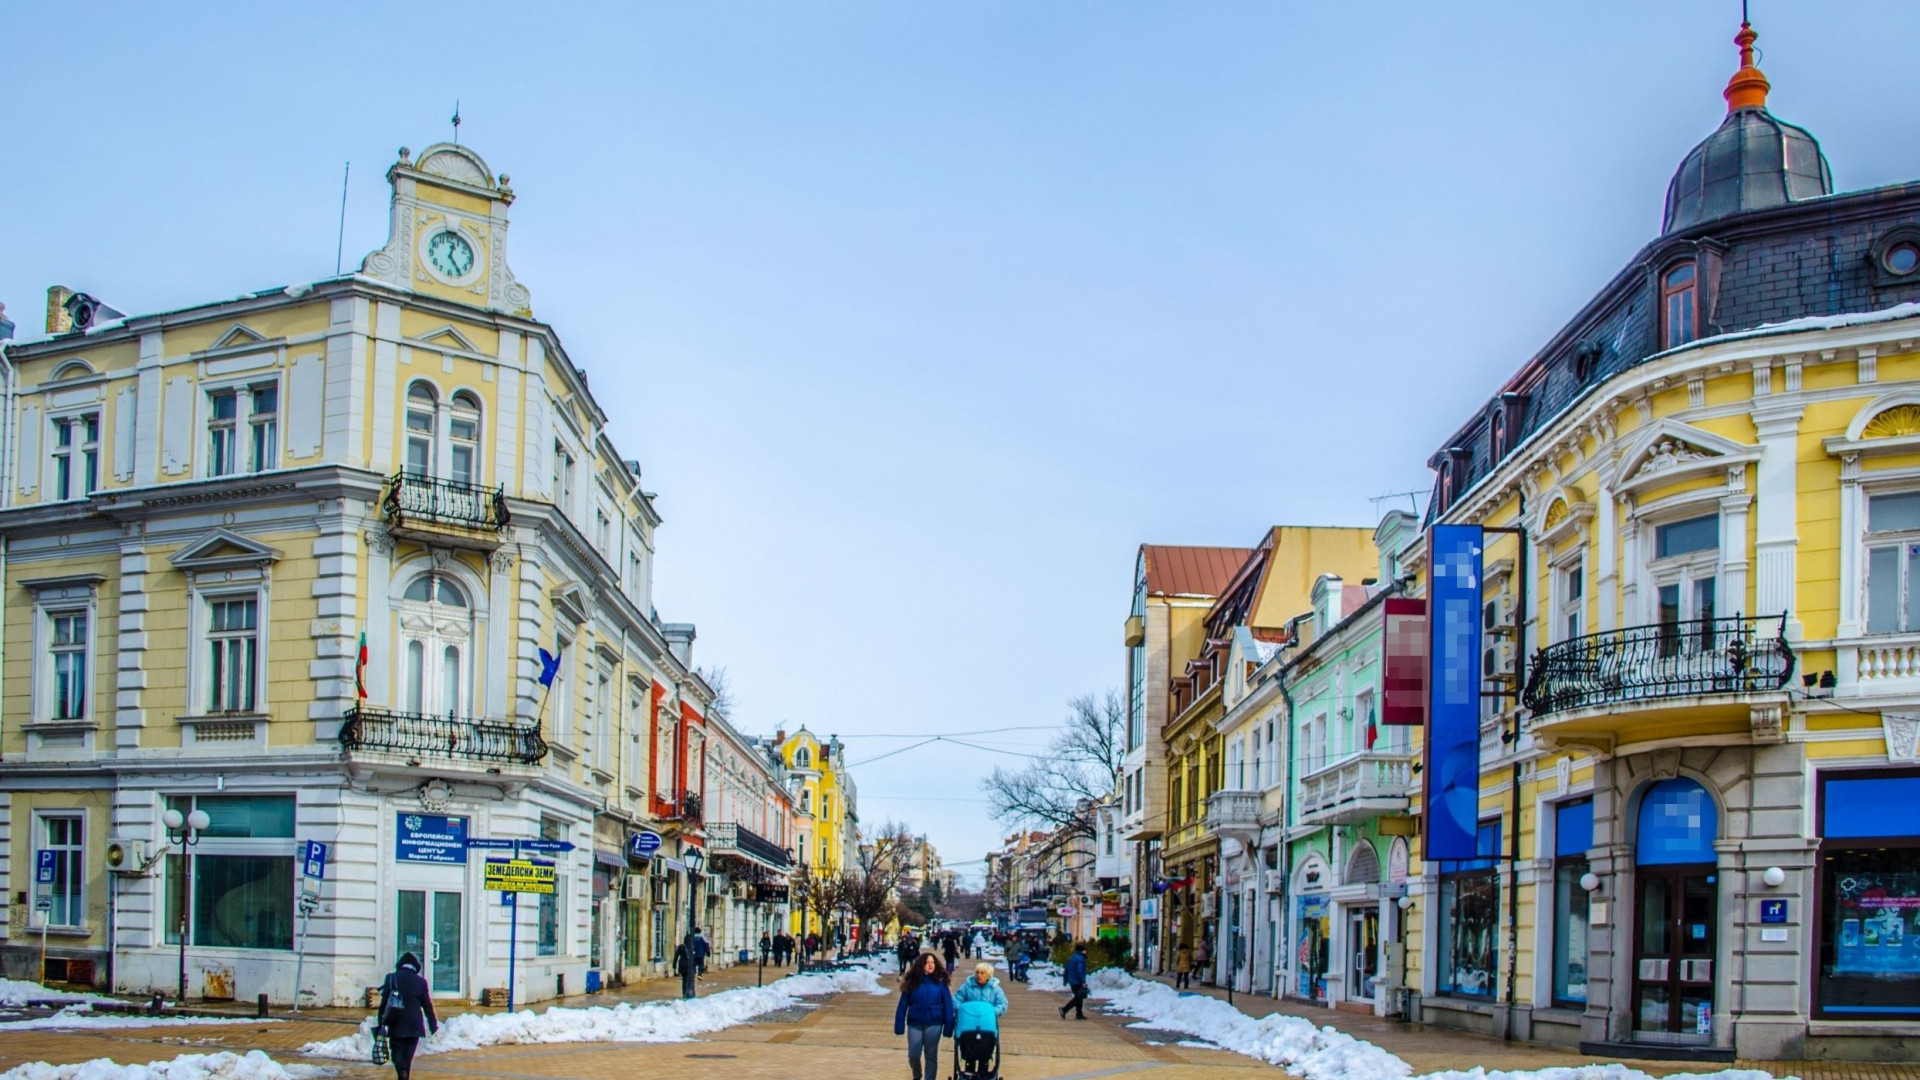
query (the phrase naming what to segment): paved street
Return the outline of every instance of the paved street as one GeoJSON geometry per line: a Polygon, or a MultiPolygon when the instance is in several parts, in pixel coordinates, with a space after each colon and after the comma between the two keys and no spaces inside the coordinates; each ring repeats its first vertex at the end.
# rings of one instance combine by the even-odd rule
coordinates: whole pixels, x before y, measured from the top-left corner
{"type": "MultiPolygon", "coordinates": [[[[597,1080],[617,1075],[675,1078],[739,1074],[837,1080],[903,1080],[907,1074],[902,1040],[891,1034],[893,996],[843,994],[718,1032],[698,1042],[657,1044],[612,1043],[504,1046],[420,1058],[414,1072],[425,1080],[597,1080]]],[[[1151,1072],[1154,1080],[1275,1079],[1282,1071],[1232,1052],[1178,1045],[1178,1034],[1130,1029],[1125,1018],[1091,1014],[1085,1022],[1058,1019],[1058,997],[1010,984],[1003,1073],[1010,1080],[1064,1080],[1151,1072]]],[[[123,1063],[157,1060],[185,1053],[262,1049],[284,1062],[304,1061],[296,1051],[306,1042],[342,1035],[361,1015],[348,1010],[325,1010],[272,1024],[216,1025],[109,1031],[0,1033],[0,1070],[28,1061],[68,1063],[107,1057],[123,1063]]],[[[1589,1063],[1578,1053],[1342,1013],[1332,1013],[1242,996],[1236,1004],[1258,1016],[1277,1010],[1302,1015],[1376,1043],[1407,1060],[1418,1074],[1451,1068],[1532,1069],[1589,1063]]],[[[1920,1067],[1823,1062],[1741,1062],[1741,1066],[1814,1080],[1917,1080],[1920,1067]]],[[[677,997],[677,983],[662,979],[596,997],[568,999],[567,1006],[677,997]]],[[[385,1067],[312,1059],[338,1070],[343,1080],[381,1080],[393,1074],[385,1067]]],[[[717,973],[704,984],[708,993],[754,983],[754,967],[744,966],[717,973]]],[[[1668,1062],[1631,1062],[1655,1076],[1687,1071],[1686,1066],[1668,1062]]]]}

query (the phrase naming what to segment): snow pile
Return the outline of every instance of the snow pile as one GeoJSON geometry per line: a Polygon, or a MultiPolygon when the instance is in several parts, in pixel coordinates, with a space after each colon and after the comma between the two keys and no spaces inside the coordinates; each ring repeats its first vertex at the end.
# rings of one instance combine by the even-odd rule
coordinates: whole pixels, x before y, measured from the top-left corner
{"type": "Polygon", "coordinates": [[[76,1064],[56,1065],[40,1062],[23,1064],[0,1074],[0,1080],[309,1080],[326,1072],[309,1066],[283,1066],[258,1049],[241,1055],[230,1052],[183,1055],[167,1061],[122,1065],[104,1058],[76,1064]]]}
{"type": "Polygon", "coordinates": [[[186,1026],[277,1023],[281,1021],[248,1017],[150,1016],[142,1014],[96,1013],[89,1002],[81,1002],[69,1006],[50,1016],[11,1021],[0,1021],[0,1032],[43,1029],[116,1029],[167,1026],[186,1026]]]}
{"type": "Polygon", "coordinates": [[[113,999],[101,995],[83,992],[53,990],[36,983],[9,979],[0,979],[0,1006],[20,1006],[32,1002],[63,1002],[108,1001],[113,999]]]}
{"type": "MultiPolygon", "coordinates": [[[[844,971],[790,976],[764,987],[731,990],[692,1000],[674,1000],[575,1008],[554,1006],[541,1013],[525,1010],[509,1014],[462,1014],[440,1024],[438,1032],[421,1042],[419,1052],[425,1054],[474,1049],[503,1044],[610,1042],[678,1042],[745,1022],[762,1014],[793,1006],[799,998],[850,992],[886,995],[873,969],[862,967],[844,971]]],[[[301,1047],[304,1054],[347,1060],[367,1060],[371,1053],[372,1018],[367,1019],[354,1034],[301,1047]]]]}

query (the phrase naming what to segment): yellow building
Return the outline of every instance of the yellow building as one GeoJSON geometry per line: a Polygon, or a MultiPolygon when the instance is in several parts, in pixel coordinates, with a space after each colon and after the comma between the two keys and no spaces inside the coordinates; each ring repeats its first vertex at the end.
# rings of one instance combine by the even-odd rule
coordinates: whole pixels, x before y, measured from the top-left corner
{"type": "MultiPolygon", "coordinates": [[[[794,796],[796,828],[795,860],[797,881],[804,874],[819,882],[837,878],[852,867],[858,851],[857,793],[844,759],[845,746],[833,735],[823,741],[803,727],[792,733],[777,733],[774,740],[794,796]]],[[[825,935],[829,929],[845,932],[844,914],[824,919],[813,904],[803,905],[796,895],[792,916],[794,933],[800,937],[811,931],[825,935]]]]}
{"type": "MultiPolygon", "coordinates": [[[[1458,749],[1478,756],[1478,799],[1421,801],[1428,832],[1457,822],[1477,849],[1456,860],[1416,862],[1409,956],[1416,1017],[1502,1034],[1579,1043],[1610,1057],[1657,1048],[1705,1059],[1851,1057],[1911,1059],[1920,1024],[1920,758],[1920,591],[1920,259],[1920,183],[1834,194],[1826,161],[1810,134],[1773,117],[1745,28],[1724,124],[1685,159],[1668,192],[1665,228],[1435,455],[1434,525],[1519,531],[1457,534],[1480,548],[1461,612],[1424,567],[1433,620],[1456,616],[1458,670],[1436,655],[1434,680],[1484,690],[1458,749]]],[[[1440,751],[1455,730],[1429,717],[1428,785],[1440,751]]],[[[1470,552],[1447,541],[1448,568],[1467,569],[1470,552]]]]}
{"type": "Polygon", "coordinates": [[[619,456],[583,372],[508,268],[509,185],[468,147],[441,144],[392,165],[391,238],[353,274],[147,315],[123,316],[88,296],[52,290],[46,337],[7,345],[0,612],[0,757],[0,894],[12,899],[1,952],[9,975],[35,978],[43,922],[55,974],[133,992],[174,990],[184,925],[188,993],[294,1000],[295,944],[306,941],[301,1001],[357,1003],[403,950],[422,954],[435,994],[470,999],[507,983],[508,939],[517,935],[521,1001],[660,966],[685,899],[674,853],[698,842],[708,689],[691,670],[692,627],[658,624],[651,606],[655,511],[636,464],[619,456]],[[512,840],[547,841],[557,884],[509,909],[483,886],[483,855],[510,855],[512,840]],[[664,817],[685,826],[650,865],[627,841],[664,817]],[[304,857],[309,840],[327,845],[324,866],[304,857]]]}

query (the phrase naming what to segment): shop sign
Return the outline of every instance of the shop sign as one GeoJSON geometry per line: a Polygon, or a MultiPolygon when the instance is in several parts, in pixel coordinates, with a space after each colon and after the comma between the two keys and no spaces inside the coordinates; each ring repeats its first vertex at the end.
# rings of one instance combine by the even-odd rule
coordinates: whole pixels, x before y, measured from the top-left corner
{"type": "Polygon", "coordinates": [[[1141,899],[1140,910],[1140,917],[1144,920],[1152,920],[1157,919],[1159,898],[1155,896],[1149,896],[1141,899]]]}
{"type": "Polygon", "coordinates": [[[448,864],[466,864],[467,834],[468,819],[464,817],[422,814],[401,812],[397,815],[396,860],[403,861],[448,864]]]}
{"type": "Polygon", "coordinates": [[[1788,901],[1784,899],[1765,899],[1760,901],[1760,923],[1765,924],[1785,924],[1788,920],[1788,901]]]}
{"type": "Polygon", "coordinates": [[[759,903],[782,904],[790,902],[790,888],[788,884],[766,883],[755,883],[754,888],[754,900],[759,903]]]}
{"type": "Polygon", "coordinates": [[[663,839],[658,833],[646,830],[642,830],[629,835],[627,842],[627,857],[633,860],[647,860],[652,858],[662,845],[663,839]]]}
{"type": "Polygon", "coordinates": [[[1102,902],[1100,909],[1100,918],[1108,920],[1116,920],[1121,918],[1123,913],[1121,905],[1116,902],[1102,902]]]}
{"type": "Polygon", "coordinates": [[[1076,910],[1073,906],[1067,905],[1062,905],[1057,910],[1059,915],[1063,917],[1072,917],[1076,914],[1076,910]]]}
{"type": "Polygon", "coordinates": [[[520,893],[552,894],[556,892],[557,872],[555,865],[551,861],[524,859],[502,859],[488,858],[484,864],[484,888],[489,891],[520,893]]]}

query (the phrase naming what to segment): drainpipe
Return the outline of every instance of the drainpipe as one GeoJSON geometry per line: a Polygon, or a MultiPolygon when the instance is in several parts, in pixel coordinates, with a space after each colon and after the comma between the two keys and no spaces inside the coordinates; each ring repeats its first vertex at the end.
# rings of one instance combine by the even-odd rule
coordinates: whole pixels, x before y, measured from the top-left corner
{"type": "MultiPolygon", "coordinates": [[[[1514,1041],[1517,1022],[1517,955],[1519,874],[1521,854],[1520,840],[1522,803],[1521,788],[1522,769],[1518,759],[1522,704],[1520,696],[1526,683],[1526,626],[1530,612],[1528,605],[1529,588],[1528,536],[1523,525],[1516,533],[1516,633],[1512,725],[1509,742],[1516,759],[1511,767],[1510,795],[1511,819],[1509,842],[1509,873],[1506,983],[1508,1007],[1505,1038],[1514,1041]]],[[[1519,495],[1519,519],[1524,522],[1526,513],[1526,497],[1522,491],[1519,495]]],[[[1538,907],[1538,885],[1536,881],[1536,911],[1538,907]]]]}
{"type": "MultiPolygon", "coordinates": [[[[1293,816],[1295,791],[1294,762],[1294,731],[1295,705],[1288,682],[1291,665],[1284,662],[1276,672],[1276,681],[1286,707],[1285,735],[1286,763],[1282,810],[1280,820],[1281,874],[1279,938],[1290,943],[1287,949],[1281,949],[1277,940],[1273,953],[1273,997],[1278,1000],[1284,996],[1284,983],[1281,977],[1281,957],[1292,954],[1291,937],[1293,926],[1289,921],[1291,893],[1291,851],[1290,820],[1293,816]]],[[[1298,633],[1296,619],[1291,625],[1290,639],[1298,633]]]]}

